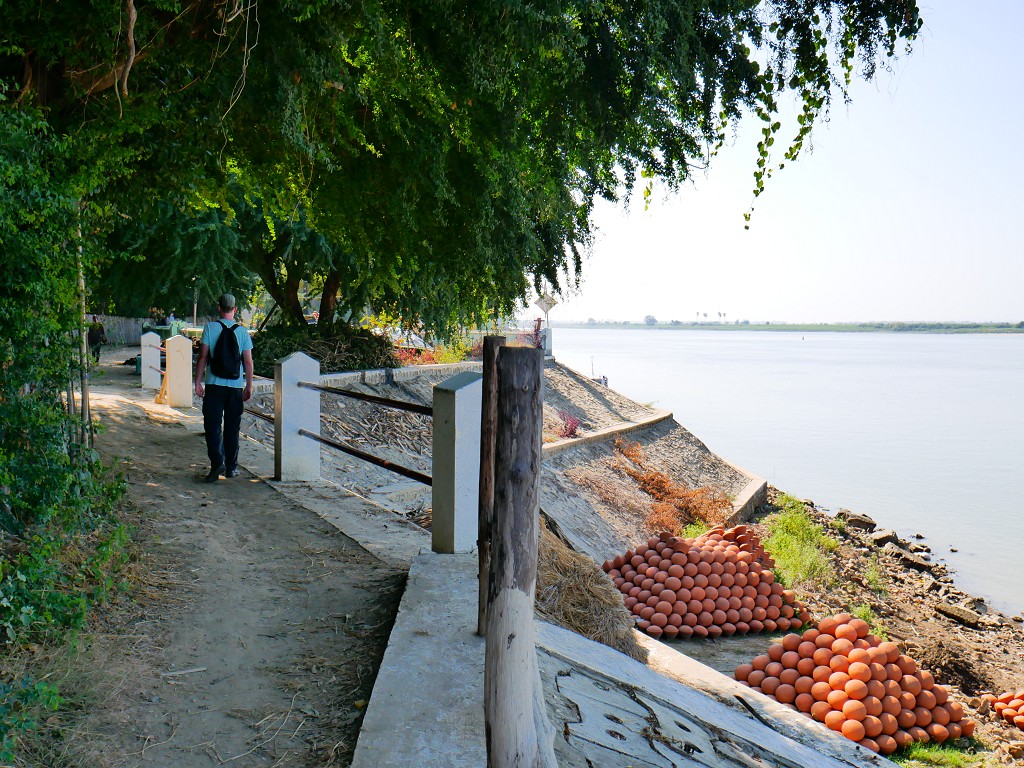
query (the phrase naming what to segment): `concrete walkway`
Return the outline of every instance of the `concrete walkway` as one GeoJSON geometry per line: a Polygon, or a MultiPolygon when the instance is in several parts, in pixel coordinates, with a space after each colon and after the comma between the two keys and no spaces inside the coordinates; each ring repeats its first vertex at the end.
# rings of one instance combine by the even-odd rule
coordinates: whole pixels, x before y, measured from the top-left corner
{"type": "MultiPolygon", "coordinates": [[[[686,766],[769,766],[782,768],[873,767],[893,764],[769,698],[756,693],[661,643],[637,633],[651,655],[647,666],[612,649],[545,622],[537,621],[538,655],[549,715],[557,735],[555,749],[561,768],[633,766],[643,768],[686,766]]],[[[358,740],[352,768],[407,766],[454,768],[486,765],[483,710],[484,640],[475,634],[477,567],[475,555],[440,555],[428,553],[413,560],[405,593],[358,740]]]]}

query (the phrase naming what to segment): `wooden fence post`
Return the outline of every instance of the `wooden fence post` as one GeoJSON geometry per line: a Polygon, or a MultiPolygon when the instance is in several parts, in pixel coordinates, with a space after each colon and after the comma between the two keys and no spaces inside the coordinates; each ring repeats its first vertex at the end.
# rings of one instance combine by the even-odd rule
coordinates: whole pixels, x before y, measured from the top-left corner
{"type": "Polygon", "coordinates": [[[498,386],[495,455],[494,515],[486,613],[487,619],[484,690],[484,706],[489,768],[555,768],[554,731],[547,718],[534,641],[534,597],[538,560],[538,516],[539,482],[542,456],[543,350],[507,347],[500,349],[497,360],[498,386]]]}
{"type": "Polygon", "coordinates": [[[486,632],[487,589],[490,563],[494,499],[494,460],[497,414],[497,358],[499,349],[505,345],[506,339],[502,336],[487,335],[483,342],[483,382],[481,424],[479,499],[478,523],[479,593],[477,635],[484,636],[486,632]]]}

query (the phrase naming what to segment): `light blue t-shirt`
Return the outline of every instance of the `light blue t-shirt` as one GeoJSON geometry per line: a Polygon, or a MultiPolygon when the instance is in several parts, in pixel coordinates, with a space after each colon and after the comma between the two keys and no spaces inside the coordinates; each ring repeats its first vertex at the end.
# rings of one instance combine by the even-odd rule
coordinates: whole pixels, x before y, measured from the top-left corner
{"type": "MultiPolygon", "coordinates": [[[[205,372],[205,383],[229,387],[244,388],[245,384],[244,362],[240,367],[240,376],[236,379],[227,379],[215,376],[212,372],[209,364],[212,359],[215,346],[220,335],[223,330],[231,327],[234,321],[217,320],[206,324],[201,339],[201,343],[207,345],[209,349],[209,355],[205,372]]],[[[253,344],[248,330],[239,324],[235,331],[240,353],[253,348],[253,344]]]]}

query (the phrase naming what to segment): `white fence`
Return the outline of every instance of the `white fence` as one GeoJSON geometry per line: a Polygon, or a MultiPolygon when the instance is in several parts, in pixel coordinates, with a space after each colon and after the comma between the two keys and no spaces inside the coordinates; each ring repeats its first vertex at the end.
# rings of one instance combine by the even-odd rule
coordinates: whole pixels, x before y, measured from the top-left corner
{"type": "Polygon", "coordinates": [[[470,372],[459,373],[434,387],[432,407],[373,397],[322,385],[318,361],[298,351],[276,362],[275,369],[275,479],[283,481],[312,481],[321,478],[321,444],[330,446],[431,485],[432,491],[432,547],[435,552],[446,553],[470,552],[477,546],[482,374],[470,372]],[[431,477],[407,470],[320,435],[320,398],[322,392],[371,400],[382,406],[429,413],[434,419],[431,477]]]}

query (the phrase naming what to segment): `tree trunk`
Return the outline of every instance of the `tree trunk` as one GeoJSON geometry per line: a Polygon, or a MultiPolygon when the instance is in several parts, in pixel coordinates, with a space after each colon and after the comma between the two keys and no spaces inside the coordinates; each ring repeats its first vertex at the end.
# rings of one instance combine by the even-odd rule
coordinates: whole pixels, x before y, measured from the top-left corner
{"type": "Polygon", "coordinates": [[[321,327],[325,328],[333,325],[341,281],[341,273],[335,270],[330,272],[327,276],[321,296],[318,324],[321,327]]]}
{"type": "Polygon", "coordinates": [[[299,325],[305,324],[305,319],[298,295],[298,291],[301,283],[301,278],[296,269],[289,272],[285,280],[284,287],[284,301],[281,305],[282,310],[295,321],[299,325]]]}
{"type": "Polygon", "coordinates": [[[277,238],[272,248],[263,252],[257,261],[259,274],[265,288],[277,304],[286,318],[298,325],[303,325],[305,321],[298,297],[300,278],[292,275],[298,270],[291,270],[282,282],[278,276],[276,265],[283,260],[291,245],[292,233],[286,229],[277,238]]]}
{"type": "Polygon", "coordinates": [[[494,515],[488,589],[484,692],[485,722],[489,768],[556,768],[553,742],[555,733],[546,715],[534,641],[534,599],[538,553],[538,511],[542,421],[543,351],[535,349],[505,347],[499,351],[497,363],[498,374],[497,423],[495,458],[494,515]]]}
{"type": "Polygon", "coordinates": [[[88,347],[88,341],[84,326],[86,307],[84,274],[81,239],[83,235],[79,224],[78,233],[77,259],[80,324],[79,342],[81,407],[81,445],[91,447],[93,442],[93,427],[91,417],[89,379],[89,368],[91,361],[91,351],[88,347]]]}

